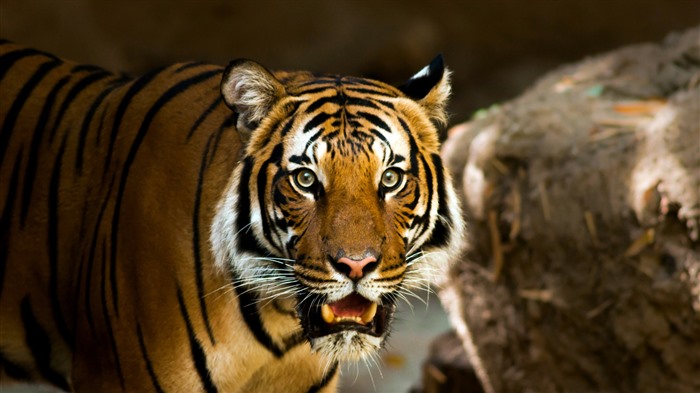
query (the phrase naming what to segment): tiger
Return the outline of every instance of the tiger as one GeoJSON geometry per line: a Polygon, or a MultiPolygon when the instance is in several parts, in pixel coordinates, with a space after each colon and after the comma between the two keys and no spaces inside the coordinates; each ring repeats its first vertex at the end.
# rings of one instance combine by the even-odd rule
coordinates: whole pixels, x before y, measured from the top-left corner
{"type": "Polygon", "coordinates": [[[202,62],[177,63],[134,77],[79,63],[3,40],[0,56],[0,387],[18,382],[44,383],[66,392],[333,392],[338,390],[341,363],[371,360],[385,344],[398,302],[411,292],[438,283],[461,249],[466,232],[455,189],[439,155],[440,131],[447,121],[446,105],[450,92],[450,73],[440,55],[398,87],[373,79],[298,71],[271,71],[252,60],[238,59],[223,67],[202,62]]]}

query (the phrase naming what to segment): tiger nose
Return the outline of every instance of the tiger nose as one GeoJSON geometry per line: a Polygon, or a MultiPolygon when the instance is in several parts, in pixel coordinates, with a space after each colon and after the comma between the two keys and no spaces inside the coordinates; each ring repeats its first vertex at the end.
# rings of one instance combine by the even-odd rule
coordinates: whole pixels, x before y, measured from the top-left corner
{"type": "Polygon", "coordinates": [[[337,260],[337,266],[339,270],[353,280],[361,279],[365,273],[368,273],[376,267],[377,258],[373,256],[368,256],[360,260],[351,259],[347,257],[342,257],[337,260]]]}

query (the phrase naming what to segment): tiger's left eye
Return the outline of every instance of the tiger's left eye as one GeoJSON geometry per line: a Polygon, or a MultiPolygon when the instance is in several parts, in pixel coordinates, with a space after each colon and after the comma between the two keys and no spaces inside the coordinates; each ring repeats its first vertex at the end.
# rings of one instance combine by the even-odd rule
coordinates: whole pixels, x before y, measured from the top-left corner
{"type": "Polygon", "coordinates": [[[400,185],[402,173],[398,170],[393,168],[388,168],[390,169],[385,170],[381,178],[381,184],[385,191],[390,191],[396,188],[400,185]]]}
{"type": "Polygon", "coordinates": [[[310,191],[316,183],[317,179],[315,173],[308,169],[304,168],[296,172],[294,179],[296,183],[299,187],[305,191],[310,191]]]}

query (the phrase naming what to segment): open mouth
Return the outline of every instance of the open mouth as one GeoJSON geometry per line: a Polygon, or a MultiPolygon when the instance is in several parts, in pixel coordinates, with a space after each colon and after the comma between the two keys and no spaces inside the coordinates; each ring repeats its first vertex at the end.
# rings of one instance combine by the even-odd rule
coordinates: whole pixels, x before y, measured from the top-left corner
{"type": "Polygon", "coordinates": [[[298,311],[307,334],[312,338],[316,338],[343,331],[352,330],[378,337],[382,336],[386,331],[390,315],[393,311],[393,307],[380,305],[367,299],[356,293],[354,293],[335,302],[324,303],[317,307],[318,302],[307,300],[301,303],[298,311]]]}

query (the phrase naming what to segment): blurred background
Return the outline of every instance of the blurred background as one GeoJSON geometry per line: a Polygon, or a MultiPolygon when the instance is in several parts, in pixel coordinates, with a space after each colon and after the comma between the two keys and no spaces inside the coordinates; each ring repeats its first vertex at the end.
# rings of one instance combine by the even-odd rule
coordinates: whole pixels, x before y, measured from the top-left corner
{"type": "MultiPolygon", "coordinates": [[[[184,60],[204,60],[223,65],[236,58],[245,57],[253,59],[272,69],[303,69],[322,72],[368,76],[398,84],[427,64],[436,54],[442,53],[453,72],[453,98],[450,108],[452,124],[469,119],[474,112],[518,95],[544,73],[563,64],[632,43],[661,40],[668,32],[683,30],[700,22],[700,0],[494,0],[486,1],[354,0],[240,1],[229,0],[169,1],[119,0],[1,0],[0,5],[0,36],[79,62],[96,64],[111,70],[136,74],[158,66],[184,60]]],[[[350,365],[344,374],[343,392],[405,392],[420,380],[420,366],[432,338],[448,328],[448,323],[436,297],[432,295],[429,308],[416,300],[413,313],[408,305],[403,306],[388,347],[382,356],[381,374],[375,367],[371,377],[365,364],[350,365]]]]}
{"type": "Polygon", "coordinates": [[[51,52],[72,60],[96,64],[112,70],[139,73],[157,66],[183,60],[204,60],[222,64],[239,57],[254,59],[272,69],[297,69],[368,76],[395,83],[402,82],[440,53],[444,54],[447,64],[454,71],[453,122],[464,121],[476,110],[517,95],[536,78],[556,66],[630,43],[659,40],[670,31],[684,29],[700,22],[700,2],[696,0],[494,0],[487,1],[357,0],[263,0],[251,1],[229,0],[104,0],[1,0],[0,5],[0,35],[5,38],[51,52]]]}

